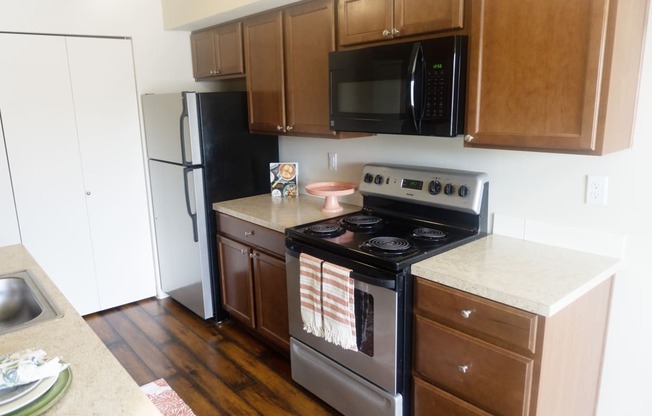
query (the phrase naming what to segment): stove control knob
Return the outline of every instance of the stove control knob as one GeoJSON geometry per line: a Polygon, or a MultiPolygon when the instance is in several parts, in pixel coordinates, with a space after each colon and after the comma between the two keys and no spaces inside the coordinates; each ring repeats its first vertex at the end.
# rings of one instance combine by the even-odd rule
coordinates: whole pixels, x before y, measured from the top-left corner
{"type": "Polygon", "coordinates": [[[453,185],[449,183],[444,186],[444,193],[447,195],[451,195],[454,193],[455,189],[453,185]]]}
{"type": "Polygon", "coordinates": [[[458,194],[458,195],[463,198],[467,197],[469,193],[469,190],[467,186],[463,185],[459,187],[458,194]]]}
{"type": "Polygon", "coordinates": [[[441,190],[442,187],[440,182],[436,180],[434,180],[430,182],[428,186],[428,192],[433,195],[437,195],[441,190]]]}
{"type": "Polygon", "coordinates": [[[382,175],[378,174],[379,175],[376,175],[374,179],[374,183],[379,184],[377,185],[382,185],[384,181],[384,179],[382,175]]]}
{"type": "Polygon", "coordinates": [[[374,178],[374,177],[371,173],[367,173],[364,175],[364,179],[363,179],[365,183],[369,183],[373,182],[374,178]]]}

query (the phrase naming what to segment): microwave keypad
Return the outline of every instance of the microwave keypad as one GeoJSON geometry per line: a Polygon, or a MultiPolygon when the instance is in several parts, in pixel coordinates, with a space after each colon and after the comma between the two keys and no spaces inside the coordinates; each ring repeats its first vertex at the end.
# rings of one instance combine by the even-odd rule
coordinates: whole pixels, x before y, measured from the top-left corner
{"type": "Polygon", "coordinates": [[[443,119],[447,117],[446,112],[446,106],[444,105],[446,88],[446,75],[443,69],[434,70],[432,69],[427,72],[426,81],[426,92],[425,117],[431,119],[443,119]]]}

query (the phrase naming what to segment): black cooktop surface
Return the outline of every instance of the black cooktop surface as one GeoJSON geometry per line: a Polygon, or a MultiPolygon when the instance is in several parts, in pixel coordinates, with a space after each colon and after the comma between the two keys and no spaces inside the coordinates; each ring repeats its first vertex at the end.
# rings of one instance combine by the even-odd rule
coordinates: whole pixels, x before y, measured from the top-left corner
{"type": "Polygon", "coordinates": [[[417,262],[443,252],[477,238],[480,234],[475,230],[458,228],[432,221],[384,214],[378,215],[365,209],[358,212],[315,222],[287,229],[285,234],[289,239],[306,244],[316,249],[347,257],[364,263],[394,270],[401,270],[417,262]]]}

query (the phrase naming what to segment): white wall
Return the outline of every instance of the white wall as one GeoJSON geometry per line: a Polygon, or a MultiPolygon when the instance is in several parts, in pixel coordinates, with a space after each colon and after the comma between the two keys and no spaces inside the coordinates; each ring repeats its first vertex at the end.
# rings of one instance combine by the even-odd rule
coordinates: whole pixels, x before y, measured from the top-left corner
{"type": "MultiPolygon", "coordinates": [[[[281,160],[299,162],[300,188],[311,182],[327,180],[342,180],[359,182],[362,165],[369,162],[384,162],[445,167],[488,172],[490,179],[490,212],[548,224],[569,233],[562,238],[550,235],[543,237],[563,246],[593,247],[592,241],[572,241],[578,235],[603,237],[602,245],[609,245],[609,237],[626,239],[625,269],[617,276],[612,306],[610,327],[598,414],[602,416],[635,416],[652,414],[649,376],[652,372],[652,362],[645,353],[652,343],[652,326],[647,321],[649,305],[652,300],[652,197],[648,194],[652,175],[652,27],[648,32],[634,144],[631,149],[600,157],[464,148],[461,136],[455,139],[380,135],[375,137],[337,140],[284,137],[281,141],[281,160]],[[584,204],[586,174],[608,175],[608,202],[605,207],[584,204]],[[327,170],[327,152],[337,152],[339,164],[337,172],[327,170]]],[[[358,195],[348,198],[349,202],[362,203],[358,195]]],[[[607,247],[603,252],[617,252],[607,247]]]]}
{"type": "MultiPolygon", "coordinates": [[[[49,34],[68,34],[98,36],[116,36],[132,38],[138,90],[139,94],[152,92],[169,92],[194,89],[201,90],[211,87],[207,84],[194,83],[192,72],[189,33],[181,31],[175,32],[164,32],[163,27],[162,10],[160,0],[23,0],[15,2],[5,1],[0,2],[0,31],[12,32],[27,32],[49,34]]],[[[47,71],[47,62],[43,62],[44,75],[47,71]]]]}

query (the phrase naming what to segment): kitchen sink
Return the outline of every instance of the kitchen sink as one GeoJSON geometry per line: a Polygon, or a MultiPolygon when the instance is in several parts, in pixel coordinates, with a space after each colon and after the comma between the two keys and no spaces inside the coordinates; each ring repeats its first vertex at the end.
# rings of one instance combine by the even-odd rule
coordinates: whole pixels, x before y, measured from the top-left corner
{"type": "Polygon", "coordinates": [[[24,270],[0,276],[0,335],[34,325],[61,318],[63,314],[55,304],[41,288],[29,270],[24,270]]]}

